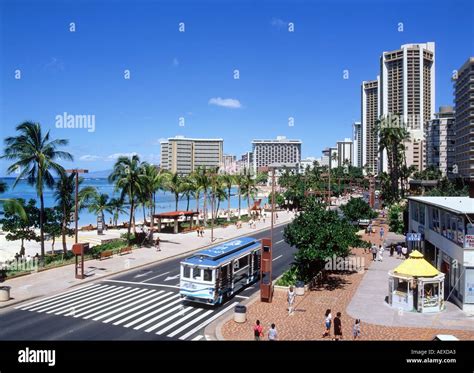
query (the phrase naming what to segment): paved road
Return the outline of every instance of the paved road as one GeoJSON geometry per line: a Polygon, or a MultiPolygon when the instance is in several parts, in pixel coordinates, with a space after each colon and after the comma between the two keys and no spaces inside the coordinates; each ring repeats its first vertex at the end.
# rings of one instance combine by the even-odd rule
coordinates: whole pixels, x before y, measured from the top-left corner
{"type": "MultiPolygon", "coordinates": [[[[22,304],[12,309],[0,312],[0,340],[155,340],[164,339],[197,340],[204,339],[203,330],[210,323],[258,290],[258,283],[245,289],[219,307],[214,307],[181,301],[179,294],[179,264],[181,257],[173,259],[96,282],[58,294],[22,304]]],[[[288,246],[283,240],[283,225],[274,229],[273,272],[275,278],[284,272],[292,261],[295,249],[288,246]]],[[[253,237],[260,238],[269,236],[269,230],[256,233],[253,237]]]]}

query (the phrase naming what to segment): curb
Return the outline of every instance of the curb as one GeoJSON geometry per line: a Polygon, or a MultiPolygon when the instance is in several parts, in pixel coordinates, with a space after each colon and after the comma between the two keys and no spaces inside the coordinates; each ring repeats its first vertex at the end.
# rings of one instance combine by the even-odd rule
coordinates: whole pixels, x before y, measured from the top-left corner
{"type": "MultiPolygon", "coordinates": [[[[90,279],[86,279],[82,282],[77,284],[72,285],[63,289],[57,291],[51,294],[52,295],[83,285],[90,282],[97,281],[101,281],[112,276],[115,276],[125,272],[131,271],[155,264],[167,261],[178,257],[183,256],[192,252],[198,251],[214,246],[219,243],[212,243],[195,249],[193,249],[161,259],[147,263],[142,264],[135,267],[118,271],[104,276],[99,278],[90,279]]],[[[37,295],[10,303],[7,305],[0,305],[0,311],[1,311],[15,305],[38,298],[42,297],[46,295],[50,295],[49,293],[45,294],[37,295]]],[[[219,242],[225,242],[242,237],[249,235],[247,234],[241,234],[241,235],[226,239],[219,242]]],[[[290,221],[282,223],[276,224],[273,226],[276,227],[292,222],[290,221]]],[[[256,230],[253,232],[260,232],[271,228],[269,227],[256,230]]],[[[64,265],[58,268],[68,266],[64,265]]]]}

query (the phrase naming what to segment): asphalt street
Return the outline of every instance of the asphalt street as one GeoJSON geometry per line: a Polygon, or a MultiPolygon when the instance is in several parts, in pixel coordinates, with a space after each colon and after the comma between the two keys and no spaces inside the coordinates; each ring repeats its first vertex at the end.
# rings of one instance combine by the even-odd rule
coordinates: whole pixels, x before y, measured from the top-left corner
{"type": "MultiPolygon", "coordinates": [[[[179,264],[184,257],[174,258],[79,287],[72,288],[68,291],[21,304],[0,312],[0,340],[160,340],[167,339],[192,340],[205,340],[203,332],[206,326],[225,313],[232,310],[236,304],[248,298],[258,290],[258,282],[244,289],[220,306],[215,307],[182,301],[179,295],[179,264]]],[[[273,262],[273,278],[279,276],[288,268],[294,257],[295,249],[288,246],[283,239],[283,226],[279,226],[274,229],[273,262]]],[[[257,238],[268,237],[270,233],[268,229],[250,236],[257,238]]]]}

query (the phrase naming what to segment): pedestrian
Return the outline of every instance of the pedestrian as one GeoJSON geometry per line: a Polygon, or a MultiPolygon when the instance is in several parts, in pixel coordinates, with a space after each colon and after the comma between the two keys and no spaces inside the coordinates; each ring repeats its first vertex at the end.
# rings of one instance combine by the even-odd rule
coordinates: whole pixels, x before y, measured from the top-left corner
{"type": "Polygon", "coordinates": [[[200,237],[200,228],[198,225],[196,228],[197,236],[200,237]]]}
{"type": "Polygon", "coordinates": [[[254,336],[256,341],[260,341],[263,336],[263,329],[261,325],[259,320],[256,320],[256,323],[253,328],[254,332],[254,336]]]}
{"type": "Polygon", "coordinates": [[[379,256],[378,260],[382,262],[383,262],[383,255],[384,249],[383,245],[379,245],[379,249],[378,252],[379,256]]]}
{"type": "Polygon", "coordinates": [[[294,290],[293,286],[290,286],[287,294],[288,310],[289,315],[292,315],[293,313],[293,305],[295,301],[296,294],[294,290]]]}
{"type": "Polygon", "coordinates": [[[372,226],[370,223],[367,228],[368,237],[369,236],[371,236],[372,230],[372,226]]]}
{"type": "Polygon", "coordinates": [[[273,323],[272,322],[271,327],[268,333],[268,340],[270,341],[274,341],[278,340],[278,335],[275,324],[273,323]]]}
{"type": "Polygon", "coordinates": [[[361,332],[360,327],[360,319],[356,319],[353,328],[353,338],[354,340],[360,337],[361,332]]]}
{"type": "Polygon", "coordinates": [[[374,243],[371,248],[372,255],[373,257],[373,261],[375,261],[377,257],[377,253],[378,251],[376,244],[374,243]]]}
{"type": "Polygon", "coordinates": [[[391,244],[390,247],[390,257],[393,257],[394,251],[394,244],[391,244]]]}
{"type": "Polygon", "coordinates": [[[384,234],[384,229],[385,228],[381,227],[380,232],[380,239],[383,240],[384,234]]]}
{"type": "Polygon", "coordinates": [[[158,236],[155,242],[155,245],[156,251],[161,251],[160,244],[160,239],[158,236]]]}
{"type": "Polygon", "coordinates": [[[327,309],[325,313],[325,328],[326,328],[323,334],[323,338],[327,336],[331,337],[330,336],[330,332],[332,319],[331,310],[329,309],[327,309]]]}
{"type": "Polygon", "coordinates": [[[407,253],[408,255],[408,250],[406,246],[402,246],[402,254],[404,258],[407,258],[408,257],[407,253]]]}
{"type": "Polygon", "coordinates": [[[338,341],[338,340],[343,338],[342,330],[341,313],[342,312],[337,312],[337,314],[335,318],[334,319],[334,336],[335,334],[334,340],[338,341]]]}

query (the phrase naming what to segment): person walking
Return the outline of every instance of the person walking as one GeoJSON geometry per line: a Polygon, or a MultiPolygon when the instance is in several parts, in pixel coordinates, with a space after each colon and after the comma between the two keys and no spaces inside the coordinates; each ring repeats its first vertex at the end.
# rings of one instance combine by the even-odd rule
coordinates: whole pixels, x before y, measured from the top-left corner
{"type": "Polygon", "coordinates": [[[160,239],[158,236],[155,242],[155,245],[156,251],[161,251],[160,244],[160,239]]]}
{"type": "Polygon", "coordinates": [[[270,341],[274,341],[278,340],[278,335],[275,324],[273,323],[272,322],[271,327],[268,333],[268,340],[270,341]]]}
{"type": "Polygon", "coordinates": [[[401,249],[403,257],[406,259],[407,258],[408,250],[406,246],[402,246],[402,249],[401,249]]]}
{"type": "Polygon", "coordinates": [[[337,314],[335,318],[334,319],[334,336],[335,334],[334,340],[339,341],[337,340],[342,339],[343,335],[342,334],[342,327],[341,316],[341,312],[337,312],[337,314]]]}
{"type": "Polygon", "coordinates": [[[325,313],[325,328],[326,328],[323,334],[323,338],[327,336],[331,337],[330,336],[330,333],[332,320],[331,309],[327,309],[325,313]]]}
{"type": "Polygon", "coordinates": [[[360,337],[361,332],[360,325],[360,319],[356,319],[353,328],[353,339],[355,340],[360,337]]]}
{"type": "Polygon", "coordinates": [[[394,251],[394,246],[392,243],[390,246],[390,257],[393,257],[394,251]]]}
{"type": "Polygon", "coordinates": [[[376,261],[378,249],[377,250],[377,245],[374,243],[371,248],[372,255],[373,257],[373,261],[376,261]]]}
{"type": "Polygon", "coordinates": [[[263,336],[263,328],[260,324],[260,321],[258,320],[256,320],[256,323],[253,328],[254,333],[254,337],[256,341],[260,341],[263,336]]]}
{"type": "Polygon", "coordinates": [[[382,262],[383,262],[383,255],[384,249],[383,245],[379,245],[379,248],[378,253],[379,257],[378,260],[382,262]]]}
{"type": "Polygon", "coordinates": [[[296,295],[293,286],[290,286],[290,287],[287,294],[288,310],[288,314],[291,315],[293,314],[293,305],[295,301],[296,295]]]}
{"type": "Polygon", "coordinates": [[[397,244],[396,249],[398,258],[401,258],[402,252],[402,246],[399,244],[397,244]]]}
{"type": "Polygon", "coordinates": [[[367,232],[368,236],[371,236],[372,230],[372,224],[369,224],[367,227],[367,232]]]}
{"type": "Polygon", "coordinates": [[[382,226],[380,229],[379,235],[380,233],[380,239],[383,240],[384,235],[385,231],[384,233],[384,229],[382,226]]]}

